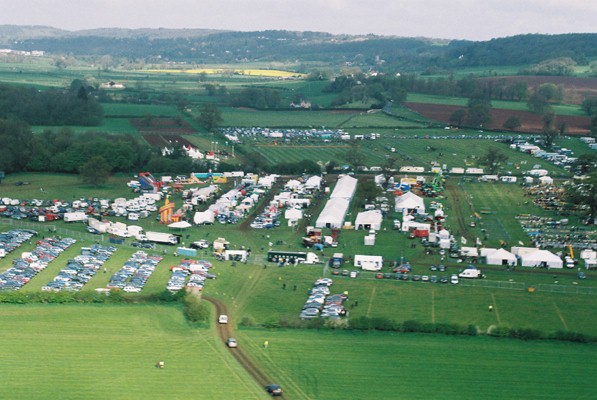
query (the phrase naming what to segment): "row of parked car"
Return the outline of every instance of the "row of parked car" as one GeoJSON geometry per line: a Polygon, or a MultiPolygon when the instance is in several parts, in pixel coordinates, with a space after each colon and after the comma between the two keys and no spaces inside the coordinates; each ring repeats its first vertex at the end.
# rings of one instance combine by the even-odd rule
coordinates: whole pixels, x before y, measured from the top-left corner
{"type": "Polygon", "coordinates": [[[457,284],[459,283],[459,279],[458,275],[454,274],[447,276],[444,275],[440,276],[436,275],[423,275],[404,273],[400,272],[390,273],[384,273],[378,272],[375,276],[376,279],[391,279],[407,281],[417,281],[435,283],[446,283],[457,284]]]}
{"type": "MultiPolygon", "coordinates": [[[[61,253],[77,241],[71,238],[64,238],[60,239],[54,238],[48,238],[37,242],[35,249],[33,251],[24,253],[21,258],[17,258],[13,260],[13,265],[4,272],[0,274],[0,289],[18,290],[28,282],[36,275],[47,267],[49,263],[61,254],[61,253]]],[[[25,238],[31,238],[28,233],[16,233],[19,241],[25,238]]]]}
{"type": "Polygon", "coordinates": [[[9,231],[0,233],[0,258],[13,251],[17,248],[21,246],[25,242],[30,241],[33,237],[37,235],[37,232],[33,230],[21,229],[17,229],[9,231]]]}
{"type": "Polygon", "coordinates": [[[303,306],[300,316],[303,320],[321,317],[322,318],[339,318],[346,315],[346,310],[343,303],[347,300],[347,294],[330,294],[330,290],[329,287],[333,284],[333,280],[329,278],[321,278],[316,281],[309,292],[309,296],[303,306]]]}
{"type": "Polygon", "coordinates": [[[121,289],[126,292],[133,293],[137,293],[141,291],[163,257],[155,255],[149,255],[143,251],[136,251],[117,272],[112,275],[106,288],[111,289],[121,289]]]}
{"type": "Polygon", "coordinates": [[[46,285],[42,287],[43,291],[80,291],[86,283],[92,278],[101,267],[111,256],[117,249],[117,247],[95,244],[89,247],[82,247],[79,255],[72,259],[68,260],[67,265],[55,276],[53,280],[46,285]]]}
{"type": "Polygon", "coordinates": [[[201,290],[203,287],[207,279],[215,279],[216,275],[209,272],[212,265],[209,261],[203,260],[195,260],[185,259],[177,266],[170,267],[172,274],[167,284],[167,288],[169,291],[174,293],[179,291],[186,287],[201,290]]]}

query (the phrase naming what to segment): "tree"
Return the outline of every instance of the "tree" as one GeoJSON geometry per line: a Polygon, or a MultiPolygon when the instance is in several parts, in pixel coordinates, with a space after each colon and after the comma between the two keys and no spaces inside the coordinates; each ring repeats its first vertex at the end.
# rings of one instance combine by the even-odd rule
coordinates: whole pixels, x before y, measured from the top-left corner
{"type": "Polygon", "coordinates": [[[451,115],[449,119],[450,124],[460,127],[464,123],[466,116],[466,110],[462,109],[459,109],[454,111],[451,115]]]}
{"type": "Polygon", "coordinates": [[[373,180],[370,179],[358,184],[355,196],[356,198],[357,204],[363,206],[369,202],[373,201],[376,197],[380,196],[382,192],[379,186],[377,186],[373,180]]]}
{"type": "Polygon", "coordinates": [[[90,184],[95,186],[99,186],[103,184],[107,181],[109,177],[111,172],[111,168],[109,163],[101,156],[94,156],[81,166],[79,170],[81,180],[86,184],[90,184]]]}
{"type": "Polygon", "coordinates": [[[597,173],[592,173],[587,180],[576,182],[571,186],[570,186],[566,192],[568,201],[574,204],[585,207],[588,211],[588,224],[593,225],[597,223],[596,219],[597,213],[597,173]]]}
{"type": "Polygon", "coordinates": [[[491,103],[489,99],[485,98],[471,98],[468,103],[468,111],[467,113],[468,121],[472,126],[476,126],[481,127],[490,123],[491,121],[491,103]]]}
{"type": "Polygon", "coordinates": [[[586,173],[590,171],[597,170],[597,154],[590,153],[586,153],[578,156],[578,157],[574,164],[575,170],[581,175],[586,173]]]}
{"type": "Polygon", "coordinates": [[[215,104],[211,103],[206,103],[202,108],[200,114],[197,118],[197,122],[207,130],[210,131],[221,124],[223,120],[221,113],[221,111],[217,108],[215,104]]]}
{"type": "Polygon", "coordinates": [[[513,131],[520,127],[521,125],[520,118],[517,116],[511,116],[504,122],[503,127],[506,129],[513,131]]]}
{"type": "Polygon", "coordinates": [[[489,147],[484,155],[480,158],[480,162],[482,165],[486,165],[490,174],[494,174],[497,173],[499,167],[503,163],[508,159],[508,156],[495,147],[489,147]]]}
{"type": "Polygon", "coordinates": [[[352,140],[349,142],[350,148],[345,154],[344,158],[353,168],[355,170],[364,165],[366,158],[360,147],[360,142],[357,140],[352,140]]]}

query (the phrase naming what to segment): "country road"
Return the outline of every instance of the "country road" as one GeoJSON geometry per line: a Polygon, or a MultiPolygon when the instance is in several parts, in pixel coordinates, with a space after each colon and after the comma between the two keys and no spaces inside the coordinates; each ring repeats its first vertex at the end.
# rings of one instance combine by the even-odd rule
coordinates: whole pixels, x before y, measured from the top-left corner
{"type": "MultiPolygon", "coordinates": [[[[230,349],[231,353],[240,364],[255,380],[262,387],[274,382],[274,381],[267,376],[250,358],[242,348],[240,344],[239,347],[230,349]]],[[[217,323],[217,331],[223,345],[225,345],[227,338],[234,336],[232,326],[230,323],[226,324],[217,323]]],[[[228,315],[227,306],[222,302],[214,298],[207,296],[203,296],[203,299],[213,304],[216,309],[216,316],[223,315],[228,315]]],[[[289,398],[287,394],[285,394],[279,398],[285,399],[289,398]]]]}

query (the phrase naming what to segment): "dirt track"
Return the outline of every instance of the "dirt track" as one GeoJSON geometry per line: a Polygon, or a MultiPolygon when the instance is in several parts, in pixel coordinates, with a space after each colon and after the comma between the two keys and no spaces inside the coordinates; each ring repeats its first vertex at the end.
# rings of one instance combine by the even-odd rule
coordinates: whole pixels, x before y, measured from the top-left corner
{"type": "MultiPolygon", "coordinates": [[[[275,382],[267,376],[250,358],[244,351],[240,345],[238,347],[230,350],[231,353],[239,363],[255,380],[259,385],[263,387],[268,384],[275,382]]],[[[233,337],[233,332],[231,324],[219,324],[218,322],[217,327],[218,334],[224,346],[228,337],[233,337]]],[[[227,308],[224,303],[214,298],[206,296],[202,296],[203,299],[213,304],[216,308],[216,315],[218,316],[223,314],[228,316],[227,308]]],[[[279,398],[286,399],[290,398],[285,394],[279,398]]]]}

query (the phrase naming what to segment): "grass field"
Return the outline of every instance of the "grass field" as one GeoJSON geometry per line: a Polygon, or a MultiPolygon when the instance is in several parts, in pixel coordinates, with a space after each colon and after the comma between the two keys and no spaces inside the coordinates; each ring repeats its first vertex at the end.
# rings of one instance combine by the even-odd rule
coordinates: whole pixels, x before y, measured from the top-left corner
{"type": "Polygon", "coordinates": [[[404,399],[471,399],[475,398],[492,399],[514,398],[527,399],[562,399],[595,398],[597,383],[589,377],[597,373],[596,352],[595,346],[578,346],[555,343],[528,343],[505,340],[501,341],[482,338],[445,337],[417,335],[379,334],[328,332],[260,331],[244,330],[240,336],[258,357],[269,369],[278,371],[281,383],[295,399],[370,399],[381,398],[404,399]],[[270,343],[267,351],[257,349],[266,338],[270,343]]]}
{"type": "MultiPolygon", "coordinates": [[[[408,101],[413,102],[452,105],[460,105],[458,106],[466,107],[468,103],[468,98],[452,97],[414,93],[408,93],[408,101]]],[[[552,109],[556,115],[583,116],[587,116],[578,105],[559,104],[553,104],[552,109]]],[[[524,102],[497,100],[492,100],[491,104],[493,108],[510,110],[529,111],[527,104],[524,102]]]]}
{"type": "Polygon", "coordinates": [[[213,399],[266,399],[263,391],[236,362],[211,329],[193,329],[186,322],[180,310],[175,307],[146,305],[128,306],[29,305],[25,306],[0,305],[0,346],[3,350],[3,361],[0,366],[3,384],[0,399],[134,399],[186,399],[198,397],[213,399]],[[159,359],[165,362],[165,369],[157,369],[153,366],[159,359]]]}

